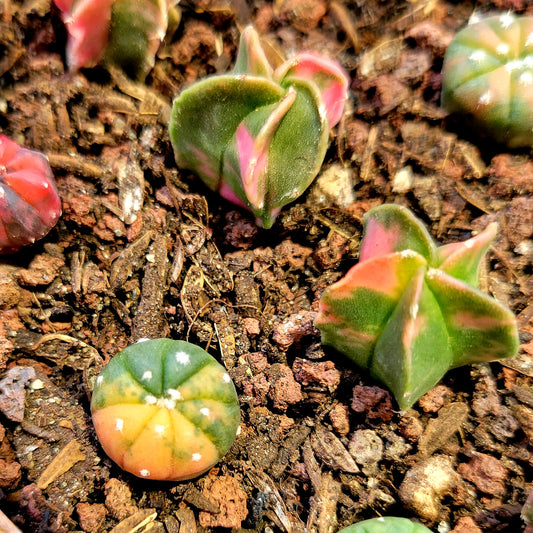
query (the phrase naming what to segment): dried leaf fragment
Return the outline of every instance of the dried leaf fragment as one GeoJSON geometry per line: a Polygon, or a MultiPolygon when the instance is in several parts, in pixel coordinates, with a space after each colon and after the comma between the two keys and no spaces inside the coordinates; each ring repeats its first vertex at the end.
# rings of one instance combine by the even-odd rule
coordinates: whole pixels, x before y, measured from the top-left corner
{"type": "Polygon", "coordinates": [[[112,533],[133,533],[140,530],[154,521],[157,516],[157,512],[153,509],[142,509],[122,521],[109,532],[112,533]]]}
{"type": "Polygon", "coordinates": [[[80,461],[84,461],[86,457],[79,442],[77,440],[73,439],[61,450],[41,474],[37,482],[38,488],[42,490],[49,486],[54,481],[69,470],[74,464],[80,461]]]}

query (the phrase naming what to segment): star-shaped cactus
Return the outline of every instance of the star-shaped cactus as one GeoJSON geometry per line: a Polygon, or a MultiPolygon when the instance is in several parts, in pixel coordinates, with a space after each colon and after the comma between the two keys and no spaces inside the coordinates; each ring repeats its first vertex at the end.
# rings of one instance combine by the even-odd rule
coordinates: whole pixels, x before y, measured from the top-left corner
{"type": "Polygon", "coordinates": [[[508,13],[496,16],[482,17],[473,17],[470,24],[458,32],[447,49],[444,60],[443,71],[442,104],[448,111],[471,115],[479,128],[490,134],[496,141],[507,144],[511,148],[533,146],[533,16],[518,16],[508,13]]]}
{"type": "Polygon", "coordinates": [[[421,524],[412,522],[406,518],[392,517],[379,517],[360,522],[347,527],[338,532],[341,533],[431,533],[430,530],[421,524]]]}
{"type": "Polygon", "coordinates": [[[240,409],[234,385],[224,368],[211,356],[201,348],[187,342],[167,339],[142,340],[128,347],[114,357],[98,376],[91,400],[91,411],[96,433],[106,453],[123,469],[141,478],[178,481],[196,477],[212,467],[231,447],[239,427],[240,409]]]}
{"type": "Polygon", "coordinates": [[[13,252],[44,237],[57,222],[61,213],[61,204],[53,175],[47,158],[43,153],[22,147],[4,135],[0,135],[0,253],[8,253],[13,252]]]}
{"type": "Polygon", "coordinates": [[[156,53],[167,30],[169,12],[177,2],[170,0],[53,0],[60,11],[68,33],[66,57],[67,63],[71,70],[94,66],[101,63],[107,63],[119,66],[132,78],[143,80],[153,67],[156,53]]]}
{"type": "Polygon", "coordinates": [[[330,129],[340,120],[347,95],[348,80],[342,68],[334,61],[312,53],[301,53],[274,69],[270,64],[261,46],[258,35],[252,27],[247,27],[243,32],[234,71],[229,74],[212,76],[201,80],[182,92],[174,101],[169,129],[178,167],[193,170],[211,189],[219,191],[223,197],[253,212],[259,225],[269,229],[283,206],[299,197],[318,174],[327,149],[330,129]]]}
{"type": "Polygon", "coordinates": [[[449,369],[469,363],[488,361],[510,357],[516,354],[518,347],[517,321],[511,311],[477,288],[480,262],[497,233],[497,224],[491,224],[482,232],[467,241],[437,247],[423,224],[407,208],[386,204],[368,211],[364,219],[364,232],[360,253],[360,261],[340,280],[324,291],[320,301],[320,310],[315,325],[321,330],[323,343],[334,347],[362,367],[369,369],[371,375],[385,384],[393,393],[401,409],[407,409],[439,381],[449,369]]]}

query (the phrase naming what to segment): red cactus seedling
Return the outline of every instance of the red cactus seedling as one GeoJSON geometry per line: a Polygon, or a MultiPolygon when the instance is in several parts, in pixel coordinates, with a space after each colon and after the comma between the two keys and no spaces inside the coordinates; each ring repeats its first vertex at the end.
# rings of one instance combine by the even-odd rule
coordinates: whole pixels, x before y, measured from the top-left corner
{"type": "Polygon", "coordinates": [[[30,244],[43,237],[55,226],[61,213],[61,203],[49,163],[45,155],[39,152],[22,147],[5,136],[0,134],[0,253],[7,253],[15,251],[25,245],[30,244]]]}
{"type": "Polygon", "coordinates": [[[223,367],[202,349],[187,342],[163,339],[141,341],[128,347],[113,358],[97,378],[91,402],[92,416],[97,435],[106,453],[123,469],[139,477],[157,480],[185,480],[198,476],[213,466],[231,447],[239,427],[240,409],[234,385],[223,367]]]}

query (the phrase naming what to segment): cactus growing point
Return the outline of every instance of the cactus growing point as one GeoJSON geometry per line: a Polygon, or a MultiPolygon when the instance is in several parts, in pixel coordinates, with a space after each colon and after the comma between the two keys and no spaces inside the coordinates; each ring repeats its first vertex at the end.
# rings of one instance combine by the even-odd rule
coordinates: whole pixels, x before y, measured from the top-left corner
{"type": "Polygon", "coordinates": [[[339,533],[431,533],[430,530],[421,524],[412,522],[406,518],[392,517],[378,517],[354,524],[339,531],[339,533]]]}
{"type": "Polygon", "coordinates": [[[252,27],[247,27],[243,32],[234,70],[229,74],[211,76],[200,81],[185,90],[174,100],[169,130],[178,166],[194,171],[210,188],[217,191],[225,198],[251,211],[259,224],[266,228],[271,227],[281,208],[300,196],[318,174],[327,149],[329,130],[340,120],[347,95],[348,81],[343,69],[334,61],[312,53],[301,53],[274,69],[270,64],[261,46],[259,36],[252,27]]]}
{"type": "Polygon", "coordinates": [[[442,104],[449,112],[471,115],[479,129],[487,132],[498,142],[506,144],[512,148],[533,146],[533,16],[520,16],[506,13],[497,16],[473,17],[470,24],[458,32],[446,50],[443,69],[442,104]]]}
{"type": "Polygon", "coordinates": [[[4,135],[0,135],[0,253],[8,253],[13,252],[44,237],[57,222],[61,213],[61,203],[49,163],[45,155],[40,152],[22,147],[4,135]]]}
{"type": "Polygon", "coordinates": [[[91,412],[97,435],[106,453],[123,469],[141,478],[178,481],[196,477],[211,468],[231,447],[239,427],[240,409],[234,385],[224,368],[211,356],[199,347],[186,342],[167,339],[142,340],[128,347],[114,357],[98,376],[91,400],[91,412]]]}
{"type": "Polygon", "coordinates": [[[449,369],[470,363],[496,360],[513,356],[519,347],[516,320],[512,312],[477,288],[480,262],[497,232],[497,224],[491,224],[481,233],[466,241],[437,247],[423,224],[406,208],[388,204],[370,210],[364,217],[364,231],[359,262],[340,280],[324,291],[315,325],[321,330],[323,343],[333,347],[364,368],[368,368],[371,375],[385,384],[393,393],[401,409],[407,409],[440,380],[449,369]]]}

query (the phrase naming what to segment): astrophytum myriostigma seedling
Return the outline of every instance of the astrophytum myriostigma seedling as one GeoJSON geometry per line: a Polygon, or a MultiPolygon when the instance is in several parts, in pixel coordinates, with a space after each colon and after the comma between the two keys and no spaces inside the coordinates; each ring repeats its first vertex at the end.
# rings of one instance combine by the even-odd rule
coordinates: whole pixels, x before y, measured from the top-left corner
{"type": "Polygon", "coordinates": [[[313,53],[300,53],[273,69],[261,46],[259,36],[252,27],[247,27],[242,34],[236,64],[232,73],[207,77],[187,88],[174,100],[169,130],[177,163],[180,168],[193,170],[210,188],[219,192],[224,198],[251,211],[259,225],[270,229],[282,207],[298,198],[302,194],[319,172],[329,143],[329,131],[340,121],[347,95],[348,80],[341,66],[335,61],[313,53]]]}
{"type": "Polygon", "coordinates": [[[187,342],[167,339],[144,340],[128,347],[113,358],[97,378],[91,401],[91,412],[96,432],[105,453],[123,469],[139,477],[157,480],[185,480],[198,476],[216,464],[230,448],[236,436],[240,420],[240,410],[237,395],[230,376],[216,360],[201,348],[187,342]]]}
{"type": "Polygon", "coordinates": [[[515,317],[510,310],[477,288],[480,262],[497,232],[497,224],[490,224],[485,230],[469,240],[437,247],[424,225],[408,209],[387,203],[371,210],[364,216],[364,230],[359,263],[350,269],[346,276],[325,290],[322,295],[316,325],[321,330],[323,343],[334,347],[363,368],[368,368],[371,375],[390,388],[401,409],[407,409],[439,381],[450,368],[477,362],[484,362],[514,356],[518,349],[518,335],[515,317]]]}
{"type": "Polygon", "coordinates": [[[484,17],[473,16],[469,25],[458,32],[447,49],[444,60],[443,71],[442,104],[450,112],[471,116],[479,129],[487,132],[497,141],[512,147],[533,147],[533,16],[518,16],[507,12],[501,15],[484,17]]]}

